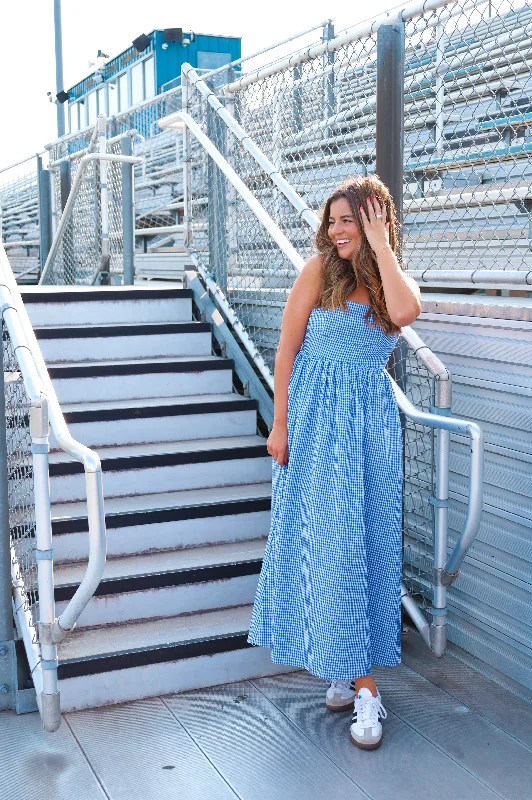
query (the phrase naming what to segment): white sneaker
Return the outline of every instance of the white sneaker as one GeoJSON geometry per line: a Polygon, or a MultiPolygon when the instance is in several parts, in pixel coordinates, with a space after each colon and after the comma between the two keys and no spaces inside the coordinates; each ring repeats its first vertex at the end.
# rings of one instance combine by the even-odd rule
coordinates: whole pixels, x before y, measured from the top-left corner
{"type": "Polygon", "coordinates": [[[326,708],[330,711],[344,711],[352,708],[354,704],[355,694],[356,694],[354,681],[346,680],[333,680],[326,694],[326,708]]]}
{"type": "Polygon", "coordinates": [[[382,704],[380,691],[375,698],[367,687],[363,687],[359,691],[354,703],[354,710],[350,732],[351,741],[359,747],[363,749],[374,749],[380,746],[382,736],[382,726],[378,718],[386,719],[387,713],[382,704]]]}

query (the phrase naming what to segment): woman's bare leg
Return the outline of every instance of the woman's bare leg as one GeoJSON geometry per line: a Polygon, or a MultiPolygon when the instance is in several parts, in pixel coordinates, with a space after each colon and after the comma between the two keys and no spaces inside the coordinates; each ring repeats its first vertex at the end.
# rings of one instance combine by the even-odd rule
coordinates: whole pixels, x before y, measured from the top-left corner
{"type": "Polygon", "coordinates": [[[377,697],[377,687],[373,676],[370,674],[355,679],[355,689],[357,696],[360,689],[364,687],[368,688],[371,692],[373,696],[377,697]]]}

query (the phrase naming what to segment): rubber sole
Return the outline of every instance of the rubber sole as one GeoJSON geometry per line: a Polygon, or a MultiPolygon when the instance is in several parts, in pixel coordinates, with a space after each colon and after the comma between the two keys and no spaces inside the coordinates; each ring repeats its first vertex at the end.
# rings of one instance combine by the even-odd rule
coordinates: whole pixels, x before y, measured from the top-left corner
{"type": "Polygon", "coordinates": [[[338,705],[332,706],[326,703],[326,707],[328,711],[335,712],[340,712],[353,709],[354,705],[354,700],[350,701],[343,705],[339,706],[338,705]]]}
{"type": "Polygon", "coordinates": [[[370,744],[364,744],[359,742],[353,737],[350,732],[350,738],[351,742],[361,749],[370,750],[376,749],[381,746],[382,740],[382,733],[378,742],[370,744]]]}

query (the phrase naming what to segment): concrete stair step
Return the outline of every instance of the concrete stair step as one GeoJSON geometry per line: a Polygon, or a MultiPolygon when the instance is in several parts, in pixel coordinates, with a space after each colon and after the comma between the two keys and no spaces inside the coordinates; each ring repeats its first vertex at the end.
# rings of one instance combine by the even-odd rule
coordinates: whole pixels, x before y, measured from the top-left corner
{"type": "MultiPolygon", "coordinates": [[[[93,597],[78,620],[77,628],[96,625],[105,625],[143,619],[168,617],[188,613],[253,603],[265,545],[264,538],[247,541],[108,559],[102,580],[93,597]]],[[[87,562],[54,566],[56,613],[61,614],[78,587],[87,569],[87,562]]]]}
{"type": "Polygon", "coordinates": [[[236,680],[293,671],[294,667],[272,664],[269,648],[250,646],[247,639],[252,608],[251,604],[238,607],[125,624],[75,630],[59,647],[59,686],[63,711],[94,707],[220,684],[236,680]]]}
{"type": "Polygon", "coordinates": [[[200,356],[165,357],[146,359],[118,359],[105,361],[75,362],[50,366],[48,370],[60,404],[121,400],[147,399],[153,397],[161,398],[194,395],[231,392],[234,360],[205,354],[200,356]]]}
{"type": "Polygon", "coordinates": [[[111,287],[74,287],[38,286],[25,288],[22,292],[22,297],[31,320],[33,327],[55,327],[59,322],[64,326],[72,325],[97,326],[101,325],[155,323],[185,321],[191,321],[193,291],[181,288],[115,286],[111,287]]]}
{"type": "MultiPolygon", "coordinates": [[[[108,557],[170,550],[262,538],[268,535],[271,516],[271,481],[261,483],[243,484],[122,497],[106,498],[105,504],[108,557]]],[[[88,527],[86,503],[82,501],[52,505],[52,526],[54,546],[54,559],[56,563],[82,560],[88,558],[88,527]]]]}
{"type": "MultiPolygon", "coordinates": [[[[256,435],[240,436],[156,443],[100,448],[105,496],[110,497],[155,493],[213,486],[265,482],[271,478],[271,458],[266,449],[266,439],[256,435]]],[[[52,504],[80,500],[85,497],[85,482],[82,465],[63,452],[58,451],[50,453],[50,491],[52,504]]]]}
{"type": "Polygon", "coordinates": [[[151,359],[161,357],[194,356],[211,355],[211,323],[195,321],[182,321],[169,323],[120,324],[87,326],[83,324],[62,326],[35,327],[35,333],[45,361],[49,364],[77,362],[113,361],[127,357],[133,359],[151,359]]]}
{"type": "MultiPolygon", "coordinates": [[[[208,395],[190,395],[185,397],[153,398],[69,404],[63,404],[62,409],[71,435],[89,447],[103,447],[144,443],[243,435],[253,435],[256,431],[258,402],[234,393],[208,395]]],[[[57,445],[52,434],[51,447],[57,450],[57,445]]]]}

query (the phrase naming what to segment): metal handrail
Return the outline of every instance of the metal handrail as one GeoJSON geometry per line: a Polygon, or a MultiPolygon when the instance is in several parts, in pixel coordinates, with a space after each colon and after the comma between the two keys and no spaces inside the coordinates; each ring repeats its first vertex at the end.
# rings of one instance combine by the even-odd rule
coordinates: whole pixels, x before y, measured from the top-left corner
{"type": "Polygon", "coordinates": [[[106,556],[106,541],[103,486],[101,464],[98,454],[73,438],[69,432],[32,326],[4,249],[0,246],[0,286],[5,286],[9,292],[11,305],[16,310],[25,341],[25,345],[31,354],[36,370],[48,402],[50,425],[59,448],[83,465],[85,474],[89,536],[89,559],[85,574],[76,592],[59,618],[54,621],[51,633],[54,642],[63,641],[74,626],[80,615],[93,595],[102,578],[106,556]]]}
{"type": "Polygon", "coordinates": [[[415,407],[392,378],[392,384],[399,408],[411,419],[429,427],[446,431],[468,435],[470,440],[469,489],[469,497],[466,518],[463,529],[451,554],[447,561],[441,581],[443,585],[450,585],[457,577],[459,568],[467,552],[478,531],[483,502],[482,489],[484,468],[483,431],[476,423],[451,416],[444,416],[423,411],[415,407]]]}
{"type": "Polygon", "coordinates": [[[84,172],[88,163],[97,160],[105,162],[112,162],[136,164],[142,163],[142,158],[134,156],[129,156],[109,154],[104,152],[88,153],[82,157],[68,197],[67,201],[48,254],[46,262],[39,280],[39,285],[42,285],[48,271],[57,251],[64,229],[70,218],[84,172]]]}

